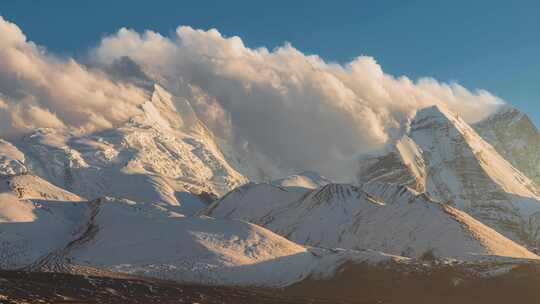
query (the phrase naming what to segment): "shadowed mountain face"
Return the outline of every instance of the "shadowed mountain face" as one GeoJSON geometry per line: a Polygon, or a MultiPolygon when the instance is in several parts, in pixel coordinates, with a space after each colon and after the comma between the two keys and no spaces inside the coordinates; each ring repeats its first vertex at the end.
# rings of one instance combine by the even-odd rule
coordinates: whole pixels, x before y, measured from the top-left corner
{"type": "Polygon", "coordinates": [[[508,105],[503,107],[497,112],[483,120],[473,125],[473,128],[503,156],[507,160],[515,167],[531,179],[538,185],[540,185],[540,133],[528,116],[516,109],[508,105]]]}

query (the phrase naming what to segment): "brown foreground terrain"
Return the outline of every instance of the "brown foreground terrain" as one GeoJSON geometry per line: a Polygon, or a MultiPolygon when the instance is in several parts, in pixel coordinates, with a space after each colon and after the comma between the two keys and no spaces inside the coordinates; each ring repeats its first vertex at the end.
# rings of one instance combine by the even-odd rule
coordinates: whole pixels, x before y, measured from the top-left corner
{"type": "MultiPolygon", "coordinates": [[[[4,304],[39,303],[81,303],[96,304],[139,303],[143,304],[164,303],[235,304],[300,304],[305,303],[322,304],[345,303],[341,301],[316,299],[310,298],[286,295],[281,291],[250,288],[216,287],[196,285],[189,285],[163,281],[137,278],[116,278],[55,273],[7,271],[0,271],[0,303],[4,304]]],[[[365,302],[355,301],[349,303],[367,303],[365,302]]]]}
{"type": "Polygon", "coordinates": [[[508,270],[495,275],[485,275],[490,267],[465,265],[401,265],[392,263],[383,267],[359,264],[347,265],[332,278],[324,279],[309,279],[283,289],[268,289],[224,287],[182,284],[172,282],[130,277],[110,277],[36,272],[0,271],[0,303],[157,303],[242,304],[299,304],[303,303],[322,304],[351,304],[355,303],[406,304],[458,303],[463,304],[540,303],[540,266],[536,264],[508,265],[508,270]]]}
{"type": "Polygon", "coordinates": [[[333,295],[334,299],[345,301],[355,299],[361,299],[369,303],[416,304],[475,304],[540,303],[540,265],[536,263],[517,265],[508,265],[507,271],[489,274],[489,269],[484,266],[459,265],[425,266],[427,267],[389,265],[385,267],[358,264],[346,266],[332,278],[306,280],[289,287],[284,291],[288,295],[298,295],[309,294],[314,297],[333,295]]]}

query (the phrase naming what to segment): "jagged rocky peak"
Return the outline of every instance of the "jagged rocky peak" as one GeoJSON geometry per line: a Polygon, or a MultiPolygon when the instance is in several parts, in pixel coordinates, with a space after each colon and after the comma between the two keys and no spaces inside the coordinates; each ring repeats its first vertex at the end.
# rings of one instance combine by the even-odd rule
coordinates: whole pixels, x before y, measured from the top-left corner
{"type": "Polygon", "coordinates": [[[478,148],[489,148],[469,125],[457,114],[452,112],[442,105],[435,105],[423,109],[419,109],[410,124],[410,128],[407,134],[418,147],[423,150],[428,150],[434,148],[439,148],[434,145],[441,144],[446,146],[441,148],[452,148],[455,150],[463,147],[450,147],[454,142],[445,142],[445,139],[450,138],[457,143],[466,142],[471,145],[471,149],[478,148]]]}
{"type": "Polygon", "coordinates": [[[204,127],[202,123],[198,118],[190,103],[187,99],[174,96],[169,92],[158,84],[154,84],[149,100],[143,103],[139,106],[141,110],[142,114],[131,118],[131,122],[162,129],[163,131],[174,132],[200,132],[204,127]]]}
{"type": "Polygon", "coordinates": [[[532,123],[527,115],[515,107],[509,104],[502,104],[492,113],[483,119],[475,123],[474,126],[480,126],[484,124],[496,123],[500,123],[503,121],[509,124],[517,124],[521,122],[526,122],[534,127],[534,124],[532,123]]]}
{"type": "Polygon", "coordinates": [[[442,125],[453,121],[458,118],[457,114],[452,112],[443,105],[433,105],[428,107],[422,108],[417,111],[413,121],[413,125],[418,124],[416,125],[420,125],[423,123],[429,123],[440,124],[442,125]]]}
{"type": "Polygon", "coordinates": [[[473,125],[474,129],[504,157],[514,166],[535,182],[538,185],[540,185],[540,134],[537,128],[526,114],[509,105],[504,105],[497,111],[483,120],[473,125]]]}
{"type": "MultiPolygon", "coordinates": [[[[416,118],[412,121],[409,136],[422,150],[425,162],[429,162],[428,167],[434,168],[443,166],[448,168],[455,176],[460,177],[463,186],[479,178],[480,174],[489,179],[505,192],[531,198],[538,198],[538,189],[525,175],[515,168],[494,149],[490,144],[485,141],[464,121],[457,115],[439,106],[435,106],[418,111],[416,118]],[[438,122],[429,128],[425,126],[427,121],[438,122]],[[453,163],[454,167],[449,167],[448,163],[453,163]]],[[[443,179],[447,183],[452,183],[452,178],[443,179]]]]}

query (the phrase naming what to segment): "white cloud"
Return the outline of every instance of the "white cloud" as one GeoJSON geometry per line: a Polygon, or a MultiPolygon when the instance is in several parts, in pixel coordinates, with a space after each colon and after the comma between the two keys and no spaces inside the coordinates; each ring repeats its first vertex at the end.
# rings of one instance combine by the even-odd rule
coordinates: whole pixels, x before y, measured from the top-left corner
{"type": "Polygon", "coordinates": [[[264,151],[265,156],[283,168],[296,170],[309,169],[317,170],[334,178],[346,179],[354,175],[356,158],[359,153],[380,148],[399,132],[403,121],[418,108],[434,104],[445,104],[471,122],[480,119],[489,113],[501,100],[485,91],[472,92],[457,84],[445,84],[426,77],[415,82],[405,77],[396,78],[384,73],[373,57],[361,56],[345,65],[329,63],[314,55],[306,55],[288,44],[271,51],[264,48],[252,49],[246,47],[239,37],[224,38],[216,29],[204,31],[181,26],[173,37],[165,37],[153,32],[138,33],[128,29],[122,29],[116,34],[105,38],[93,53],[93,60],[106,65],[124,56],[129,56],[149,74],[175,89],[177,94],[185,94],[192,87],[191,99],[199,113],[215,132],[234,134],[238,147],[247,145],[258,151],[264,151]]]}
{"type": "Polygon", "coordinates": [[[140,33],[122,28],[115,34],[104,38],[90,54],[91,69],[72,59],[57,58],[29,41],[17,26],[0,18],[0,137],[19,135],[39,127],[67,128],[84,132],[113,127],[140,111],[137,107],[146,97],[144,91],[136,86],[132,78],[143,76],[159,82],[179,95],[187,96],[204,122],[219,136],[232,141],[236,152],[257,151],[263,167],[268,168],[268,163],[280,169],[273,174],[283,174],[290,170],[316,170],[333,178],[346,180],[355,175],[357,156],[361,153],[381,148],[399,133],[403,122],[418,108],[434,104],[445,104],[471,122],[486,116],[501,100],[485,91],[470,91],[457,84],[445,84],[429,78],[413,81],[405,77],[396,78],[385,73],[373,57],[361,56],[344,65],[326,62],[316,55],[306,55],[288,44],[271,51],[265,48],[252,49],[245,46],[239,37],[225,38],[216,30],[203,31],[181,26],[170,38],[151,31],[140,33]]]}
{"type": "Polygon", "coordinates": [[[144,95],[143,91],[135,87],[112,82],[107,76],[98,71],[92,71],[81,65],[72,59],[61,59],[49,54],[43,49],[26,40],[25,36],[16,25],[7,21],[0,17],[0,100],[0,137],[16,136],[39,127],[70,128],[82,131],[89,131],[111,127],[117,123],[124,121],[138,111],[136,105],[144,100],[144,95]]]}

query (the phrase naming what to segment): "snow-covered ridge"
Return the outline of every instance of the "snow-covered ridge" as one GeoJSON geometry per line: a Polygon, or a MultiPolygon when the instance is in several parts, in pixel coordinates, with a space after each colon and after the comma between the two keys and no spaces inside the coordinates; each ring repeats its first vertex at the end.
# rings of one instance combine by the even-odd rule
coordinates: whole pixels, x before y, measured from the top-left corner
{"type": "Polygon", "coordinates": [[[405,256],[418,257],[431,250],[436,256],[455,257],[470,259],[477,255],[496,255],[516,257],[537,258],[533,253],[509,240],[466,214],[452,207],[432,201],[429,197],[403,186],[380,183],[369,183],[361,187],[345,184],[329,184],[301,195],[285,191],[280,188],[265,184],[244,187],[241,193],[231,193],[209,207],[206,214],[211,216],[245,220],[262,225],[267,228],[300,244],[330,248],[340,248],[360,250],[371,249],[405,256]]]}
{"type": "Polygon", "coordinates": [[[294,243],[261,227],[244,222],[202,217],[185,217],[160,206],[108,199],[101,200],[92,218],[92,224],[96,232],[70,250],[64,258],[74,264],[110,270],[179,281],[215,284],[265,286],[285,286],[311,275],[331,274],[343,262],[358,259],[363,259],[373,261],[390,259],[384,255],[373,253],[335,252],[316,249],[316,254],[309,249],[294,243]],[[116,253],[111,257],[110,252],[116,253]]]}
{"type": "Polygon", "coordinates": [[[361,252],[308,248],[288,240],[264,228],[246,222],[197,216],[187,217],[175,211],[173,206],[165,204],[139,203],[124,199],[100,198],[89,202],[83,201],[77,196],[48,183],[36,176],[23,175],[14,177],[4,177],[0,181],[0,269],[25,269],[85,273],[89,271],[100,273],[120,272],[177,281],[224,285],[267,286],[285,286],[309,277],[330,275],[345,262],[366,262],[375,263],[392,260],[393,256],[371,251],[361,252]]]}

